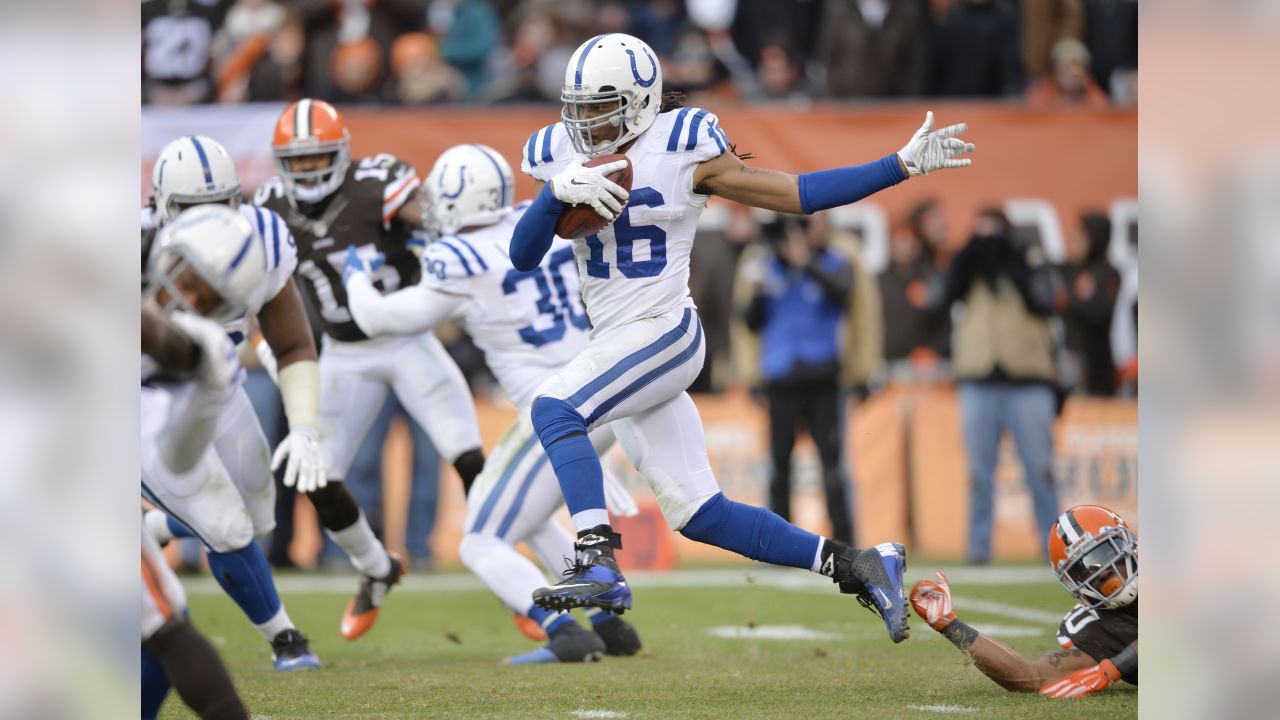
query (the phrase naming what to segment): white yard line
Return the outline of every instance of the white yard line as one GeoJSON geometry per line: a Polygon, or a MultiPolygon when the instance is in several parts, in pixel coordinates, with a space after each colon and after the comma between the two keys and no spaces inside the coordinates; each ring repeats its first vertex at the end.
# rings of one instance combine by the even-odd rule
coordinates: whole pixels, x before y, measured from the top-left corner
{"type": "Polygon", "coordinates": [[[720,626],[708,628],[705,633],[714,637],[729,639],[760,640],[836,640],[841,638],[841,634],[815,630],[799,625],[760,625],[755,627],[733,626],[720,626]]]}
{"type": "Polygon", "coordinates": [[[988,600],[963,596],[953,596],[954,605],[958,613],[967,612],[977,612],[1036,623],[1049,623],[1055,629],[1062,620],[1063,614],[988,600]]]}
{"type": "Polygon", "coordinates": [[[978,712],[978,708],[974,708],[956,705],[937,704],[933,705],[924,705],[908,704],[907,709],[912,710],[943,714],[965,714],[978,712]]]}
{"type": "Polygon", "coordinates": [[[569,713],[577,718],[606,718],[625,718],[629,716],[624,712],[605,710],[577,710],[569,713]]]}

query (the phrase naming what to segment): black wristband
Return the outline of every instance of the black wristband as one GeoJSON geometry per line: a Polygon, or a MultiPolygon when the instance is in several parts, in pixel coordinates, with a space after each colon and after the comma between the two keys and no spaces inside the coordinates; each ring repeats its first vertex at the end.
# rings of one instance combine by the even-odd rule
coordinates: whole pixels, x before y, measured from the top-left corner
{"type": "Polygon", "coordinates": [[[979,636],[979,632],[962,621],[956,619],[949,624],[946,628],[942,630],[942,635],[950,641],[958,648],[963,651],[967,652],[979,636]]]}
{"type": "Polygon", "coordinates": [[[1138,651],[1131,646],[1109,659],[1123,677],[1133,677],[1137,675],[1138,669],[1138,651]]]}

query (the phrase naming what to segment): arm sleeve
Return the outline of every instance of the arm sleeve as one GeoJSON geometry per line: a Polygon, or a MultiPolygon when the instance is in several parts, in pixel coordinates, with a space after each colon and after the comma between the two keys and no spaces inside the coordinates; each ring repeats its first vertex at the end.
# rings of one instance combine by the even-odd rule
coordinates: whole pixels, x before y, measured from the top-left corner
{"type": "Polygon", "coordinates": [[[860,165],[806,173],[798,176],[798,187],[801,207],[806,214],[850,204],[906,180],[908,176],[903,170],[897,154],[893,153],[878,160],[860,165]]]}
{"type": "Polygon", "coordinates": [[[346,287],[349,309],[356,324],[369,336],[414,334],[427,331],[454,317],[464,299],[460,296],[444,293],[420,284],[383,296],[374,288],[367,274],[361,273],[351,278],[346,287]]]}
{"type": "Polygon", "coordinates": [[[553,196],[549,182],[519,220],[513,232],[510,244],[510,258],[515,268],[522,271],[530,271],[538,265],[549,249],[554,238],[556,223],[564,204],[553,196]]]}

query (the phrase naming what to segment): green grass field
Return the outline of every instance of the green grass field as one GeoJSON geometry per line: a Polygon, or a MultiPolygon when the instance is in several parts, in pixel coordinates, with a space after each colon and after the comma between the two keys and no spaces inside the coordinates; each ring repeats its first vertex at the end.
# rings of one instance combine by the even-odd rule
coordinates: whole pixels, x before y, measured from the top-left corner
{"type": "MultiPolygon", "coordinates": [[[[279,674],[271,669],[268,646],[235,607],[207,578],[187,579],[192,619],[217,643],[254,718],[644,718],[918,718],[950,713],[985,718],[1137,717],[1137,688],[1123,684],[1093,698],[1058,702],[1004,692],[967,663],[957,650],[912,615],[912,639],[896,647],[889,641],[880,620],[820,578],[803,572],[760,569],[685,570],[665,577],[631,576],[637,607],[625,617],[639,629],[646,646],[640,656],[582,665],[502,666],[502,659],[537,647],[521,635],[497,601],[471,577],[453,573],[413,576],[391,595],[375,630],[353,643],[338,634],[338,620],[356,580],[339,576],[285,576],[279,582],[288,610],[326,666],[321,670],[279,674]],[[749,639],[715,636],[711,632],[793,632],[797,627],[810,632],[806,639],[749,639]]],[[[949,572],[959,615],[980,629],[993,631],[1028,657],[1056,648],[1053,632],[1071,600],[1041,566],[949,572]]],[[[191,715],[172,694],[161,718],[187,718],[191,715]]],[[[914,567],[909,582],[923,575],[914,567]]]]}

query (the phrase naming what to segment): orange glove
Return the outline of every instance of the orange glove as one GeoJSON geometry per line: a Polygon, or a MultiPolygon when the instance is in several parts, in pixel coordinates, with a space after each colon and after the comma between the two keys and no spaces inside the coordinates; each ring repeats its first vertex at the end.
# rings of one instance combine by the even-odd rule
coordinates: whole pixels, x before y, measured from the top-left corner
{"type": "Polygon", "coordinates": [[[909,598],[912,606],[918,615],[926,621],[934,630],[941,632],[957,619],[953,609],[951,593],[945,575],[941,570],[936,573],[937,582],[930,580],[922,580],[916,583],[911,592],[909,598]]]}
{"type": "Polygon", "coordinates": [[[1077,671],[1059,680],[1044,686],[1039,691],[1042,696],[1053,698],[1076,698],[1088,696],[1105,689],[1112,683],[1121,679],[1121,674],[1110,659],[1104,659],[1097,665],[1077,671]]]}

